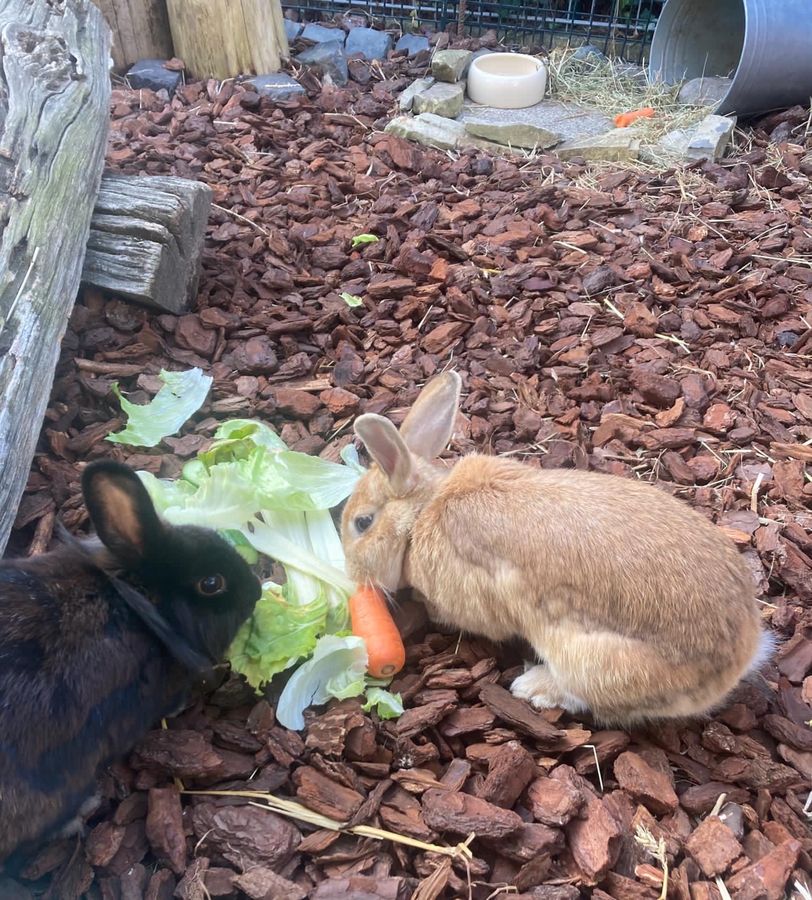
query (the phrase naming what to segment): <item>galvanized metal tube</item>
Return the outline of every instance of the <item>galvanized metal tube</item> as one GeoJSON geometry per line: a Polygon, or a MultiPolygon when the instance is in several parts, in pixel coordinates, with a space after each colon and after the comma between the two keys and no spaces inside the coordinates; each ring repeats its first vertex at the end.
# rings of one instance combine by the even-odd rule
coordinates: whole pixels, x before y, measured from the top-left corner
{"type": "Polygon", "coordinates": [[[800,103],[807,104],[812,96],[812,2],[806,0],[667,0],[656,26],[650,53],[649,72],[651,78],[669,83],[705,76],[731,76],[731,87],[714,110],[719,114],[754,115],[800,103]]]}

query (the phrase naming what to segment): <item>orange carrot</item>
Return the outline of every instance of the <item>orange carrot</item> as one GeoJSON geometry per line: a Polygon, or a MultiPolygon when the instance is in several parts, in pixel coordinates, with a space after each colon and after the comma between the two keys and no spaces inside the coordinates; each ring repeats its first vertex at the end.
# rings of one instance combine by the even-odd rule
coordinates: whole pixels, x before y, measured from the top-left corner
{"type": "Polygon", "coordinates": [[[390,612],[387,601],[383,594],[374,588],[366,586],[360,586],[348,601],[352,633],[364,639],[368,653],[368,673],[374,677],[383,678],[392,676],[401,670],[405,663],[405,648],[400,634],[390,612]]]}
{"type": "Polygon", "coordinates": [[[619,128],[626,127],[632,124],[640,118],[652,118],[655,114],[655,110],[649,106],[632,111],[620,114],[614,117],[614,125],[619,128]]]}

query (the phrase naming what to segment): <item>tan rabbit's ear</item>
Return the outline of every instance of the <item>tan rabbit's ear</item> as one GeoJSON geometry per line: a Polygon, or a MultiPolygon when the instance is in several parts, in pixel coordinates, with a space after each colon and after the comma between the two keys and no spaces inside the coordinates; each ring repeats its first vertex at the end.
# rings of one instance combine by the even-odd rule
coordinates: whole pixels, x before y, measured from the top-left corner
{"type": "Polygon", "coordinates": [[[400,427],[400,434],[410,451],[423,459],[430,460],[436,458],[444,450],[452,435],[459,402],[461,387],[461,377],[456,371],[447,371],[437,376],[427,383],[400,427]]]}
{"type": "Polygon", "coordinates": [[[370,455],[387,477],[396,495],[405,494],[413,484],[414,466],[408,449],[393,423],[381,416],[374,414],[365,414],[358,417],[354,425],[355,433],[363,443],[370,455]]]}

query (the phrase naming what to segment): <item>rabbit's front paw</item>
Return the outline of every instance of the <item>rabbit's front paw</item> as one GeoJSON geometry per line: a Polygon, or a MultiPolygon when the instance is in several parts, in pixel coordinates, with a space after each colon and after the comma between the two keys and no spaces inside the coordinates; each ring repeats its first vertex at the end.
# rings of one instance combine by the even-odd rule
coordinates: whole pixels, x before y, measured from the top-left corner
{"type": "Polygon", "coordinates": [[[514,680],[511,686],[511,693],[516,697],[528,700],[536,709],[561,708],[572,713],[584,711],[587,705],[561,689],[549,668],[543,663],[532,667],[514,680]]]}

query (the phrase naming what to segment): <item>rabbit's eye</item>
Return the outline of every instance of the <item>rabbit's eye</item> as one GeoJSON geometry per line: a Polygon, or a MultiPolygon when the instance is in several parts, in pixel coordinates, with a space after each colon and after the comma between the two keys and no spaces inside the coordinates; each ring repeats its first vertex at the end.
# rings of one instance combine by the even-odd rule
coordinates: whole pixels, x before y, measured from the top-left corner
{"type": "Polygon", "coordinates": [[[219,574],[214,575],[210,575],[198,581],[196,587],[200,594],[207,597],[213,597],[223,593],[226,588],[226,582],[224,577],[219,574]]]}
{"type": "Polygon", "coordinates": [[[368,530],[371,526],[373,522],[373,515],[363,515],[355,518],[354,525],[358,533],[361,534],[368,530]]]}

